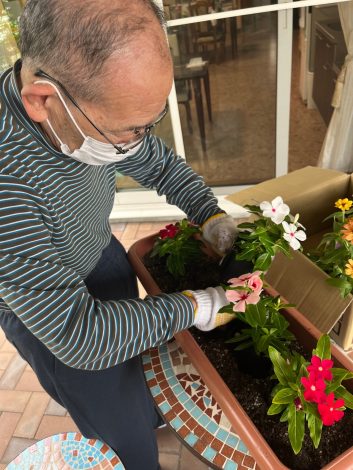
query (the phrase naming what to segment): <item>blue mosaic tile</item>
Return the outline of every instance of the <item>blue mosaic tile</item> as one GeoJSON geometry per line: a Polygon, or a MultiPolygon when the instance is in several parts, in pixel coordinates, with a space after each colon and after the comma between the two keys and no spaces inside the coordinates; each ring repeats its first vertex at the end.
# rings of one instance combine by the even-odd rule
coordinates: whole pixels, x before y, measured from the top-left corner
{"type": "Polygon", "coordinates": [[[219,429],[216,435],[217,438],[223,442],[225,442],[229,434],[229,432],[228,432],[223,429],[219,429]]]}
{"type": "Polygon", "coordinates": [[[183,403],[184,407],[189,411],[193,410],[195,407],[195,402],[194,404],[193,400],[190,399],[188,400],[187,401],[183,403]]]}
{"type": "Polygon", "coordinates": [[[243,442],[244,441],[239,440],[238,446],[237,449],[238,450],[246,454],[249,454],[249,452],[247,448],[243,442]]]}
{"type": "Polygon", "coordinates": [[[155,377],[155,375],[153,371],[151,369],[150,371],[147,371],[145,372],[145,376],[147,381],[150,380],[155,377]]]}
{"type": "Polygon", "coordinates": [[[161,393],[161,389],[160,386],[156,385],[156,386],[150,388],[150,390],[153,396],[159,395],[161,393]]]}
{"type": "Polygon", "coordinates": [[[184,438],[187,443],[192,447],[193,447],[195,443],[199,440],[197,436],[196,436],[192,433],[190,433],[184,438]]]}
{"type": "Polygon", "coordinates": [[[173,389],[173,387],[178,385],[179,386],[180,386],[179,382],[175,376],[174,372],[172,377],[168,378],[168,383],[173,389]]]}
{"type": "Polygon", "coordinates": [[[210,407],[212,403],[210,398],[208,397],[203,397],[203,401],[206,408],[209,408],[210,407]]]}
{"type": "Polygon", "coordinates": [[[203,427],[207,427],[207,426],[210,422],[210,421],[209,417],[205,414],[203,414],[199,417],[198,421],[200,425],[201,424],[203,427]]]}
{"type": "Polygon", "coordinates": [[[143,364],[146,364],[151,363],[152,360],[150,356],[148,355],[144,355],[143,354],[142,359],[143,364]]]}
{"type": "Polygon", "coordinates": [[[183,426],[184,423],[183,422],[179,417],[176,417],[170,421],[170,423],[174,429],[178,430],[179,429],[183,426]]]}
{"type": "Polygon", "coordinates": [[[211,421],[207,426],[206,428],[211,434],[215,434],[219,427],[218,426],[215,422],[211,421]]]}
{"type": "Polygon", "coordinates": [[[169,403],[165,402],[164,402],[160,404],[159,407],[163,414],[165,414],[172,409],[171,408],[171,407],[169,403]]]}
{"type": "Polygon", "coordinates": [[[229,460],[228,459],[226,463],[223,467],[223,470],[236,470],[238,469],[238,465],[236,463],[229,460]]]}
{"type": "Polygon", "coordinates": [[[206,447],[206,449],[202,452],[202,456],[209,460],[210,461],[212,461],[217,454],[217,451],[216,451],[210,447],[206,447]]]}
{"type": "Polygon", "coordinates": [[[179,401],[183,404],[189,400],[190,400],[190,396],[183,390],[178,396],[179,401]]]}
{"type": "Polygon", "coordinates": [[[179,398],[180,395],[182,395],[181,399],[183,396],[185,400],[185,396],[186,397],[190,398],[189,397],[184,390],[184,389],[180,384],[178,381],[178,385],[173,386],[173,391],[178,398],[179,398]]]}
{"type": "Polygon", "coordinates": [[[230,434],[227,438],[226,440],[226,444],[233,448],[237,448],[239,441],[241,442],[240,439],[233,434],[230,434]]]}
{"type": "MultiPolygon", "coordinates": [[[[173,378],[175,375],[175,374],[172,368],[165,370],[164,373],[167,379],[173,378]]],[[[170,383],[170,379],[168,382],[170,383]]]]}
{"type": "Polygon", "coordinates": [[[202,415],[203,415],[203,411],[196,405],[194,405],[194,408],[192,412],[193,417],[197,419],[202,415]]]}

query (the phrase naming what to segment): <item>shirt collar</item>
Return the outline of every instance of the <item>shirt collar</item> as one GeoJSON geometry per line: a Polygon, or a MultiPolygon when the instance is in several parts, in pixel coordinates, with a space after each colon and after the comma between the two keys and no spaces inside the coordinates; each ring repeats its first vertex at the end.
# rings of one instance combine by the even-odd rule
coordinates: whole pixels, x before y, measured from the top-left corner
{"type": "Polygon", "coordinates": [[[3,73],[0,78],[0,93],[1,97],[5,102],[20,125],[24,128],[38,141],[52,153],[56,153],[58,155],[62,155],[44,136],[40,126],[29,117],[24,107],[18,82],[22,66],[22,62],[19,58],[16,62],[13,67],[3,73]]]}

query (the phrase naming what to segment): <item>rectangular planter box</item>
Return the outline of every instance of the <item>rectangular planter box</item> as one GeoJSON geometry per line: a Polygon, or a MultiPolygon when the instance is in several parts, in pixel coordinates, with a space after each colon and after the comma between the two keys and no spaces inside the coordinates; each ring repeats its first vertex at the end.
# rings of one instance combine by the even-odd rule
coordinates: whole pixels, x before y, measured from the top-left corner
{"type": "MultiPolygon", "coordinates": [[[[249,450],[261,469],[265,470],[288,469],[278,458],[269,446],[261,434],[201,349],[188,331],[184,331],[175,335],[176,340],[188,356],[237,433],[249,450]]],[[[152,248],[155,236],[150,236],[135,243],[130,249],[128,255],[131,263],[140,281],[149,295],[158,295],[161,291],[144,265],[143,258],[152,248]]],[[[289,323],[292,332],[307,350],[311,351],[322,334],[314,325],[297,310],[293,308],[289,308],[283,312],[289,323]]],[[[323,470],[353,470],[353,447],[352,447],[325,466],[323,470]]],[[[353,371],[353,364],[345,354],[332,343],[332,356],[336,367],[342,367],[353,371]]],[[[279,294],[272,288],[267,288],[268,294],[275,296],[279,294]]],[[[347,388],[353,393],[353,381],[346,383],[347,388]]]]}

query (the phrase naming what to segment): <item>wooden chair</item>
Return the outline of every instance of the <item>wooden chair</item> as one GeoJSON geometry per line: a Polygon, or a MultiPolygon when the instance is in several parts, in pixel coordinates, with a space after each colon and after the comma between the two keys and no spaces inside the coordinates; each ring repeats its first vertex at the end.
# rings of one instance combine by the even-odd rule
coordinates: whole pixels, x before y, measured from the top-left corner
{"type": "MultiPolygon", "coordinates": [[[[192,98],[192,93],[190,84],[189,80],[185,79],[175,80],[175,84],[178,104],[184,105],[186,112],[188,130],[191,135],[193,132],[192,119],[190,102],[192,98]]],[[[174,65],[180,65],[181,60],[178,39],[176,33],[168,33],[168,39],[170,50],[173,60],[174,65]]]]}
{"type": "MultiPolygon", "coordinates": [[[[223,57],[225,53],[225,21],[217,21],[213,25],[211,21],[206,21],[204,22],[196,23],[192,25],[192,38],[194,50],[195,53],[207,53],[209,48],[212,47],[217,62],[219,62],[219,54],[222,50],[223,57]]],[[[192,16],[203,15],[212,12],[212,3],[206,0],[198,0],[189,4],[189,8],[192,16]]]]}

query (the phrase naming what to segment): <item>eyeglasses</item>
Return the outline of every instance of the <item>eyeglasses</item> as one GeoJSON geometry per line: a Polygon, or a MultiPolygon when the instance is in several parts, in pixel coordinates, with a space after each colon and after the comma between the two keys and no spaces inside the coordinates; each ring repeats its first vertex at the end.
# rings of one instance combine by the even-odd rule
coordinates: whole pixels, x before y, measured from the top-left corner
{"type": "Polygon", "coordinates": [[[69,100],[80,112],[97,132],[113,146],[118,154],[126,154],[130,150],[134,148],[141,143],[145,136],[149,134],[153,128],[154,128],[161,122],[168,112],[168,102],[161,114],[156,121],[149,125],[140,128],[136,128],[131,131],[136,137],[127,143],[123,145],[118,145],[113,143],[102,130],[99,129],[95,124],[86,114],[81,108],[76,101],[63,85],[57,80],[42,70],[38,70],[34,75],[38,77],[46,78],[54,83],[60,87],[64,94],[69,100]]]}

